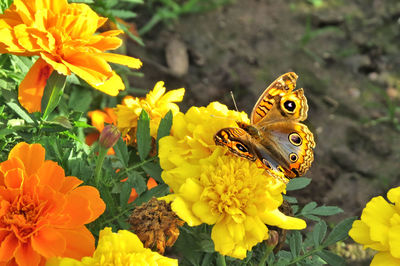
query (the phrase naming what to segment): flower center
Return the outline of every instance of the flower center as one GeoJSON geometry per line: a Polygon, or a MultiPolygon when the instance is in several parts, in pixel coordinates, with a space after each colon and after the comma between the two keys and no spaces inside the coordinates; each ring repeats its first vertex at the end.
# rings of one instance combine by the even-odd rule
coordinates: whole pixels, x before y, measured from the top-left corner
{"type": "Polygon", "coordinates": [[[30,196],[26,195],[19,195],[15,200],[7,209],[5,215],[1,218],[0,223],[2,224],[1,228],[6,228],[10,231],[13,231],[16,237],[22,242],[26,242],[35,230],[37,222],[40,216],[43,205],[41,203],[38,207],[34,202],[34,201],[30,196]]]}

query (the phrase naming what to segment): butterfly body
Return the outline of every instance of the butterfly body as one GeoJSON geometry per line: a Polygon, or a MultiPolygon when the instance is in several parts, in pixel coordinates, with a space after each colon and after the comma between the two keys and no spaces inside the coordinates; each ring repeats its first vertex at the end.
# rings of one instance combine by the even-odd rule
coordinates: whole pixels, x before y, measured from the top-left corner
{"type": "Polygon", "coordinates": [[[277,175],[282,174],[288,178],[293,178],[304,174],[309,168],[313,160],[313,149],[315,146],[313,135],[305,125],[300,122],[307,118],[308,105],[304,93],[303,89],[294,90],[296,84],[297,76],[294,72],[290,72],[281,76],[277,79],[266,89],[257,102],[251,114],[251,123],[247,124],[242,122],[237,122],[239,128],[226,128],[222,129],[215,134],[214,139],[216,144],[228,147],[231,152],[237,155],[256,162],[273,174],[277,175]]]}

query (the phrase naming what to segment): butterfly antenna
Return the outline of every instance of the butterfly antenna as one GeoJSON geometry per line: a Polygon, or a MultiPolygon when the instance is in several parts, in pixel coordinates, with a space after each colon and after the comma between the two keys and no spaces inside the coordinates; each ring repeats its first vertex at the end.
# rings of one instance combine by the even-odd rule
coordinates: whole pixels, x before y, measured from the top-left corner
{"type": "Polygon", "coordinates": [[[234,104],[236,111],[239,112],[238,108],[237,107],[236,101],[235,100],[234,95],[232,91],[230,91],[230,94],[234,104]]]}

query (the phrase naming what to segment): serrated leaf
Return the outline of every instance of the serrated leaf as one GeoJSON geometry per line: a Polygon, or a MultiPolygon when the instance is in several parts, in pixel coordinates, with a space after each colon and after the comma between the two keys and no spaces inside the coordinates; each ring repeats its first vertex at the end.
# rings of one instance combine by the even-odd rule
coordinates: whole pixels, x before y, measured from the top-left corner
{"type": "Polygon", "coordinates": [[[308,214],[309,212],[317,207],[317,203],[315,202],[311,202],[307,204],[306,204],[301,211],[302,214],[308,214]]]}
{"type": "Polygon", "coordinates": [[[127,147],[124,141],[123,141],[121,137],[113,147],[114,150],[117,157],[125,168],[128,167],[129,157],[129,155],[127,147]]]}
{"type": "Polygon", "coordinates": [[[323,244],[324,246],[328,246],[333,244],[346,238],[348,235],[349,230],[350,230],[353,223],[356,218],[357,217],[351,217],[342,221],[333,228],[333,229],[326,239],[323,244]]]}
{"type": "Polygon", "coordinates": [[[128,182],[124,182],[122,185],[121,190],[119,195],[120,197],[120,203],[122,207],[125,207],[129,199],[132,189],[131,184],[128,182]]]}
{"type": "Polygon", "coordinates": [[[322,206],[318,207],[309,212],[311,214],[321,216],[327,216],[334,215],[340,213],[344,212],[343,211],[342,209],[336,206],[322,206]]]}
{"type": "Polygon", "coordinates": [[[164,183],[162,179],[161,178],[162,169],[159,164],[150,162],[147,163],[141,166],[142,168],[149,176],[154,178],[157,182],[158,183],[164,183]]]}
{"type": "Polygon", "coordinates": [[[160,139],[165,136],[168,136],[170,133],[171,128],[173,119],[172,111],[170,110],[164,117],[160,122],[159,127],[157,133],[157,148],[160,139]]]}
{"type": "Polygon", "coordinates": [[[147,187],[146,182],[144,176],[140,173],[136,171],[129,171],[128,174],[128,180],[125,182],[128,182],[131,188],[133,187],[139,195],[145,191],[146,191],[147,187]]]}
{"type": "Polygon", "coordinates": [[[14,112],[28,123],[34,123],[33,119],[17,104],[13,102],[10,102],[6,101],[7,106],[13,110],[14,112]]]}
{"type": "Polygon", "coordinates": [[[323,240],[326,234],[327,228],[326,222],[322,220],[320,222],[315,225],[313,230],[312,232],[312,236],[314,244],[314,247],[318,247],[323,240]]]}
{"type": "Polygon", "coordinates": [[[304,188],[310,184],[312,179],[310,178],[303,177],[299,177],[297,178],[291,179],[289,183],[287,185],[286,190],[289,191],[298,190],[304,188]]]}
{"type": "Polygon", "coordinates": [[[301,249],[302,237],[301,233],[298,231],[293,231],[289,240],[289,244],[291,253],[293,257],[297,257],[300,253],[301,249]]]}
{"type": "Polygon", "coordinates": [[[151,145],[150,126],[150,119],[146,111],[142,109],[142,111],[139,118],[137,129],[137,137],[136,135],[139,156],[141,160],[145,160],[149,153],[151,149],[151,145]]]}
{"type": "Polygon", "coordinates": [[[332,265],[339,266],[346,265],[345,259],[327,250],[323,250],[316,252],[316,256],[317,255],[325,261],[328,265],[332,265]]]}

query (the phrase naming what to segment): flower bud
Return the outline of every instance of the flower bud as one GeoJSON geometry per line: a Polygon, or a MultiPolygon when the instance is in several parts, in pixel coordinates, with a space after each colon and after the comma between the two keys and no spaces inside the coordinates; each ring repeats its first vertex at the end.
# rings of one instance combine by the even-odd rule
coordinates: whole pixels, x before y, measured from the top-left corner
{"type": "Polygon", "coordinates": [[[267,240],[267,246],[274,247],[279,243],[279,234],[278,232],[274,230],[270,230],[269,233],[269,238],[267,240]]]}
{"type": "Polygon", "coordinates": [[[120,137],[121,135],[120,130],[119,132],[118,128],[113,125],[106,125],[100,134],[99,140],[99,144],[104,147],[108,149],[114,146],[120,137]]]}

